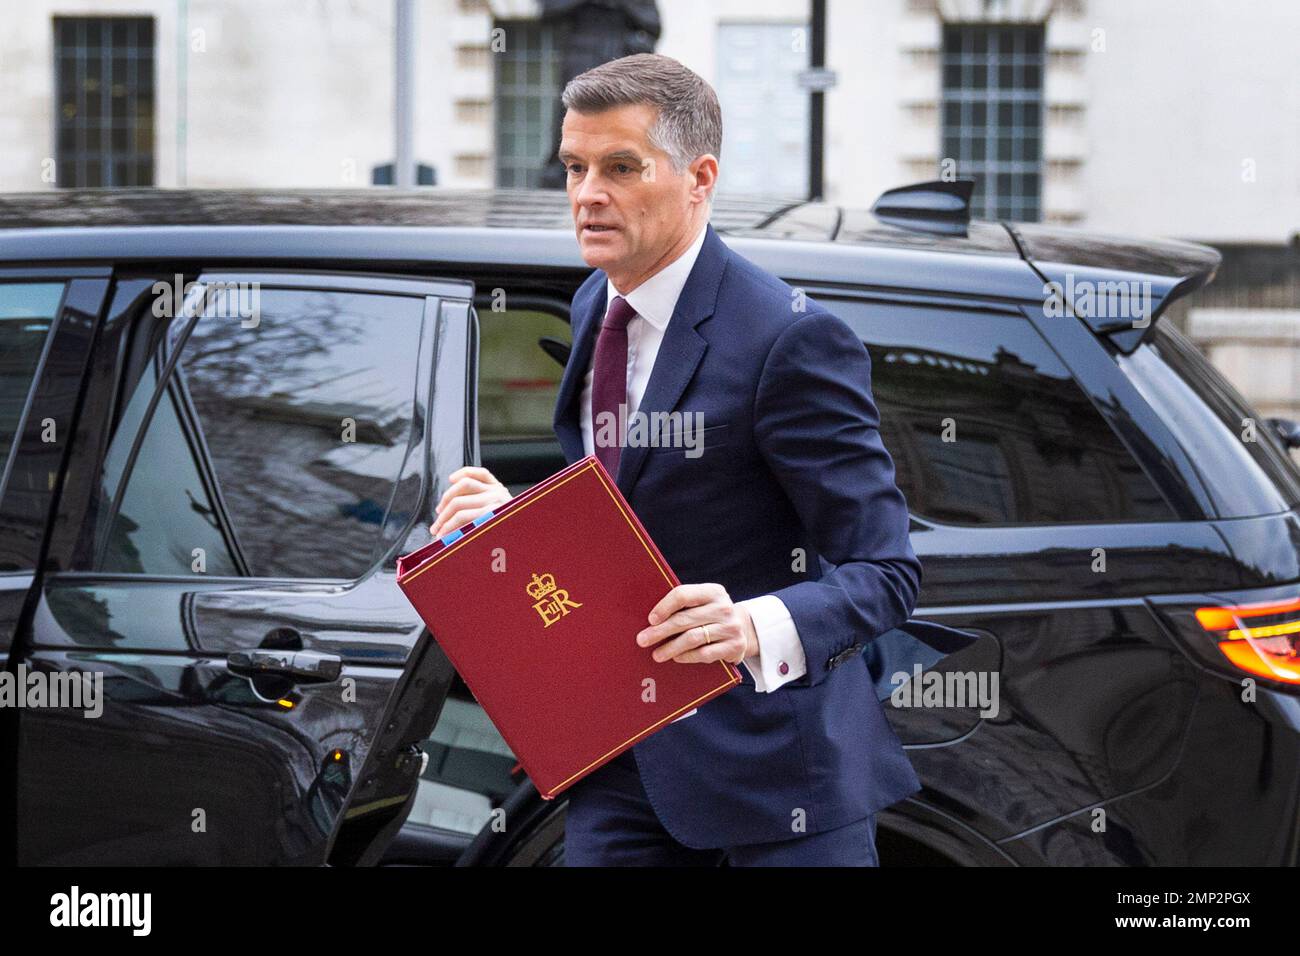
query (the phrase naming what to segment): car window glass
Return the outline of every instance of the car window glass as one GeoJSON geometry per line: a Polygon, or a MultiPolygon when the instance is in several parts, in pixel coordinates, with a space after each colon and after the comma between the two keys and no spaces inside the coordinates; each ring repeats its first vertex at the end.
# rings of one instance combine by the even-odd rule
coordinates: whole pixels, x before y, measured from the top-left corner
{"type": "Polygon", "coordinates": [[[1116,354],[1116,363],[1168,426],[1198,468],[1221,516],[1236,517],[1278,513],[1300,502],[1300,477],[1271,433],[1270,426],[1180,332],[1162,324],[1130,355],[1116,354]]]}
{"type": "Polygon", "coordinates": [[[95,540],[101,542],[105,540],[114,514],[112,508],[107,506],[113,502],[119,490],[121,479],[125,475],[132,448],[130,438],[139,432],[157,385],[160,356],[154,355],[147,364],[124,409],[116,429],[118,439],[113,441],[108,448],[100,477],[99,500],[106,506],[98,510],[95,540]]]}
{"type": "Polygon", "coordinates": [[[881,436],[895,462],[898,484],[914,514],[943,523],[966,525],[1025,525],[1094,522],[1174,520],[1173,511],[1049,346],[1024,317],[988,312],[842,300],[826,303],[862,337],[872,358],[871,384],[881,417],[881,436]]]}
{"type": "Polygon", "coordinates": [[[480,331],[478,416],[481,462],[515,494],[565,465],[553,427],[553,413],[564,368],[538,345],[539,339],[549,337],[569,344],[571,337],[569,322],[551,313],[529,309],[507,309],[495,311],[485,308],[478,310],[480,331]]]}
{"type": "Polygon", "coordinates": [[[4,471],[13,447],[20,421],[47,336],[53,324],[64,289],[63,283],[1,283],[0,288],[0,476],[4,471]]]}
{"type": "Polygon", "coordinates": [[[123,500],[110,527],[102,569],[120,572],[168,574],[202,568],[208,574],[231,575],[240,573],[222,532],[210,495],[177,414],[174,396],[169,391],[158,404],[139,450],[123,500]]]}
{"type": "MultiPolygon", "coordinates": [[[[355,578],[366,572],[395,541],[394,535],[412,519],[421,486],[424,413],[416,397],[424,298],[296,289],[261,289],[256,321],[212,307],[194,323],[133,463],[128,452],[157,370],[136,385],[108,454],[104,489],[109,501],[125,472],[120,508],[108,519],[99,571],[191,574],[197,549],[202,549],[207,573],[283,577],[355,578]]],[[[160,368],[168,346],[164,342],[155,360],[160,368]]]]}

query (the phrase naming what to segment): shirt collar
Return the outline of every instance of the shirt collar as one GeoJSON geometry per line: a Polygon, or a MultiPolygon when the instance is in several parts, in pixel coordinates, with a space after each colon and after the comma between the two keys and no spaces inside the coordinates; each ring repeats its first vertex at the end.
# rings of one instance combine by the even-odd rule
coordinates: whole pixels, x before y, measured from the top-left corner
{"type": "MultiPolygon", "coordinates": [[[[662,331],[670,321],[681,293],[688,279],[703,243],[708,226],[707,221],[688,248],[677,258],[645,281],[630,293],[624,297],[637,313],[657,329],[662,331]]],[[[611,281],[607,279],[607,304],[620,294],[611,281]]]]}

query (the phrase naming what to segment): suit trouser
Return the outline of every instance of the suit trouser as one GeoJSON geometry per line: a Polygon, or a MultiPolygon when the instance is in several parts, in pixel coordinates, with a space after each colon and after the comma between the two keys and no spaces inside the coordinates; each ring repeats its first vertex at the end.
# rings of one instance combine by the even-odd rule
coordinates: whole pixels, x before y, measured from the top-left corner
{"type": "Polygon", "coordinates": [[[879,866],[875,845],[875,813],[835,829],[774,842],[703,849],[687,847],[669,834],[655,814],[644,789],[632,751],[628,750],[569,789],[565,836],[565,866],[717,866],[724,860],[731,866],[879,866]]]}

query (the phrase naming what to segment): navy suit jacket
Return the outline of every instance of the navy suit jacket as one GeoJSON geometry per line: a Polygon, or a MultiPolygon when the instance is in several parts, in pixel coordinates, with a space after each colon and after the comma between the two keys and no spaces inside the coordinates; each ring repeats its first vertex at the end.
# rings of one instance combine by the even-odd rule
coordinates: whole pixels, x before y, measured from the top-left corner
{"type": "MultiPolygon", "coordinates": [[[[756,693],[752,677],[742,667],[743,683],[632,748],[655,814],[678,841],[699,848],[783,840],[842,826],[918,792],[920,783],[879,703],[890,674],[880,673],[882,660],[906,671],[914,659],[926,666],[956,645],[930,639],[910,621],[923,571],[910,543],[908,510],[878,430],[879,415],[871,393],[869,355],[859,337],[834,314],[729,249],[710,226],[667,328],[638,412],[702,412],[704,452],[689,458],[682,448],[627,446],[622,451],[615,481],[683,583],[721,583],[735,601],[771,592],[788,607],[806,654],[807,674],[769,693],[756,693]],[[872,672],[871,644],[887,633],[893,643],[872,672]]],[[[571,306],[573,344],[557,399],[553,426],[569,464],[584,457],[578,405],[600,320],[606,311],[606,273],[598,269],[579,287],[571,306]]]]}

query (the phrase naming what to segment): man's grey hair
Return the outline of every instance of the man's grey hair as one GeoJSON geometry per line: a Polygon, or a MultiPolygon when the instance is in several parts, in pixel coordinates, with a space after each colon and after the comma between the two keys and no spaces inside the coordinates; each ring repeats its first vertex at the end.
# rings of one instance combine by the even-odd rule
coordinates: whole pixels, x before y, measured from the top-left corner
{"type": "Polygon", "coordinates": [[[648,104],[658,108],[658,116],[648,133],[651,144],[668,155],[674,171],[680,175],[700,155],[709,154],[720,159],[722,132],[721,110],[715,91],[705,80],[675,59],[663,55],[646,53],[630,55],[601,64],[571,79],[561,95],[562,106],[579,113],[590,114],[628,105],[648,104]]]}

